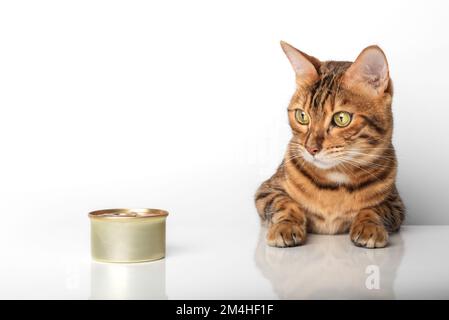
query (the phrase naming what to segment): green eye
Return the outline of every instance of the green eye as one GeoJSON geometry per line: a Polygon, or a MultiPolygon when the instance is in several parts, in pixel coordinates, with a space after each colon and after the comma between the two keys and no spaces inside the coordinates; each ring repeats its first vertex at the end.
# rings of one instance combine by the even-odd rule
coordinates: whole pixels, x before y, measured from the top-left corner
{"type": "Polygon", "coordinates": [[[308,125],[309,123],[309,115],[308,117],[307,113],[300,109],[297,109],[295,113],[296,120],[301,124],[304,125],[308,125]]]}
{"type": "Polygon", "coordinates": [[[337,126],[342,127],[346,127],[351,121],[352,120],[351,115],[350,113],[343,111],[335,114],[334,113],[333,120],[334,122],[337,126]]]}

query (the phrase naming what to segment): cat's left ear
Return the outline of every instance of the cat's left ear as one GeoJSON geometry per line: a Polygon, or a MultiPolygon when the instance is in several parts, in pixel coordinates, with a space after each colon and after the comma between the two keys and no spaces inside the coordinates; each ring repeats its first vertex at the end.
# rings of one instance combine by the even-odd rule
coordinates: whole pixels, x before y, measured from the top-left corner
{"type": "Polygon", "coordinates": [[[389,72],[388,63],[385,55],[381,48],[375,45],[367,47],[363,50],[354,62],[345,73],[343,78],[343,82],[348,88],[352,88],[359,92],[361,91],[371,96],[377,97],[383,95],[387,88],[390,80],[389,77],[389,72]]]}

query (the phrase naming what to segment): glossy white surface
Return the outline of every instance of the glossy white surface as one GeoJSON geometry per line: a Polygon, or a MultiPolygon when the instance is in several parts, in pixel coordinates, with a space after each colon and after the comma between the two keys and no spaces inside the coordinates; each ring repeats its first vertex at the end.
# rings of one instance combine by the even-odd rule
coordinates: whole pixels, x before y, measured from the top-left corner
{"type": "Polygon", "coordinates": [[[265,246],[263,235],[264,230],[256,227],[246,229],[241,226],[201,228],[201,226],[185,228],[168,228],[168,255],[166,259],[150,263],[134,264],[107,264],[91,262],[88,241],[75,244],[70,237],[65,238],[72,244],[61,242],[47,242],[45,250],[41,239],[27,244],[27,251],[19,244],[10,243],[2,247],[4,256],[0,268],[0,298],[111,299],[274,299],[339,299],[379,299],[449,298],[449,252],[446,247],[449,240],[449,226],[405,226],[402,232],[391,237],[391,244],[388,248],[371,250],[354,247],[346,235],[332,236],[311,235],[306,246],[296,248],[280,249],[265,246]],[[380,289],[368,290],[365,284],[369,275],[365,271],[378,267],[380,289]]]}

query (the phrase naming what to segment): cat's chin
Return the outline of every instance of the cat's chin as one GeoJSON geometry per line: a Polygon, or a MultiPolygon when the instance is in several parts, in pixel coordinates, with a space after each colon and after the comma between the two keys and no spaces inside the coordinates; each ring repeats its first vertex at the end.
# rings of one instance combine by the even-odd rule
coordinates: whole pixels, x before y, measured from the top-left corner
{"type": "Polygon", "coordinates": [[[317,160],[315,160],[310,162],[312,165],[320,169],[325,170],[331,169],[337,166],[337,163],[330,163],[324,162],[317,160]]]}
{"type": "Polygon", "coordinates": [[[325,160],[315,158],[308,154],[303,154],[303,157],[305,161],[311,164],[317,168],[324,170],[325,170],[331,169],[335,167],[340,163],[337,161],[323,161],[325,160]]]}

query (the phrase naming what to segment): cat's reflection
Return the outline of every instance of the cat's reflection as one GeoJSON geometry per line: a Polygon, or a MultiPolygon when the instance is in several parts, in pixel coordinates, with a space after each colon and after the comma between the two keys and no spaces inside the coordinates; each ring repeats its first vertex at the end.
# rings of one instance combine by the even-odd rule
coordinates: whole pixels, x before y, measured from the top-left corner
{"type": "Polygon", "coordinates": [[[293,248],[275,248],[267,246],[265,240],[266,228],[261,228],[255,256],[256,264],[263,274],[271,283],[276,294],[282,299],[394,299],[394,283],[396,272],[402,258],[404,250],[403,242],[400,233],[390,236],[390,244],[387,248],[377,249],[365,249],[354,246],[350,241],[348,235],[310,235],[306,245],[293,248]]]}
{"type": "Polygon", "coordinates": [[[99,299],[103,300],[108,299],[130,299],[134,300],[143,299],[167,299],[165,279],[165,258],[154,262],[129,264],[92,262],[91,267],[91,299],[95,300],[99,299]]]}

